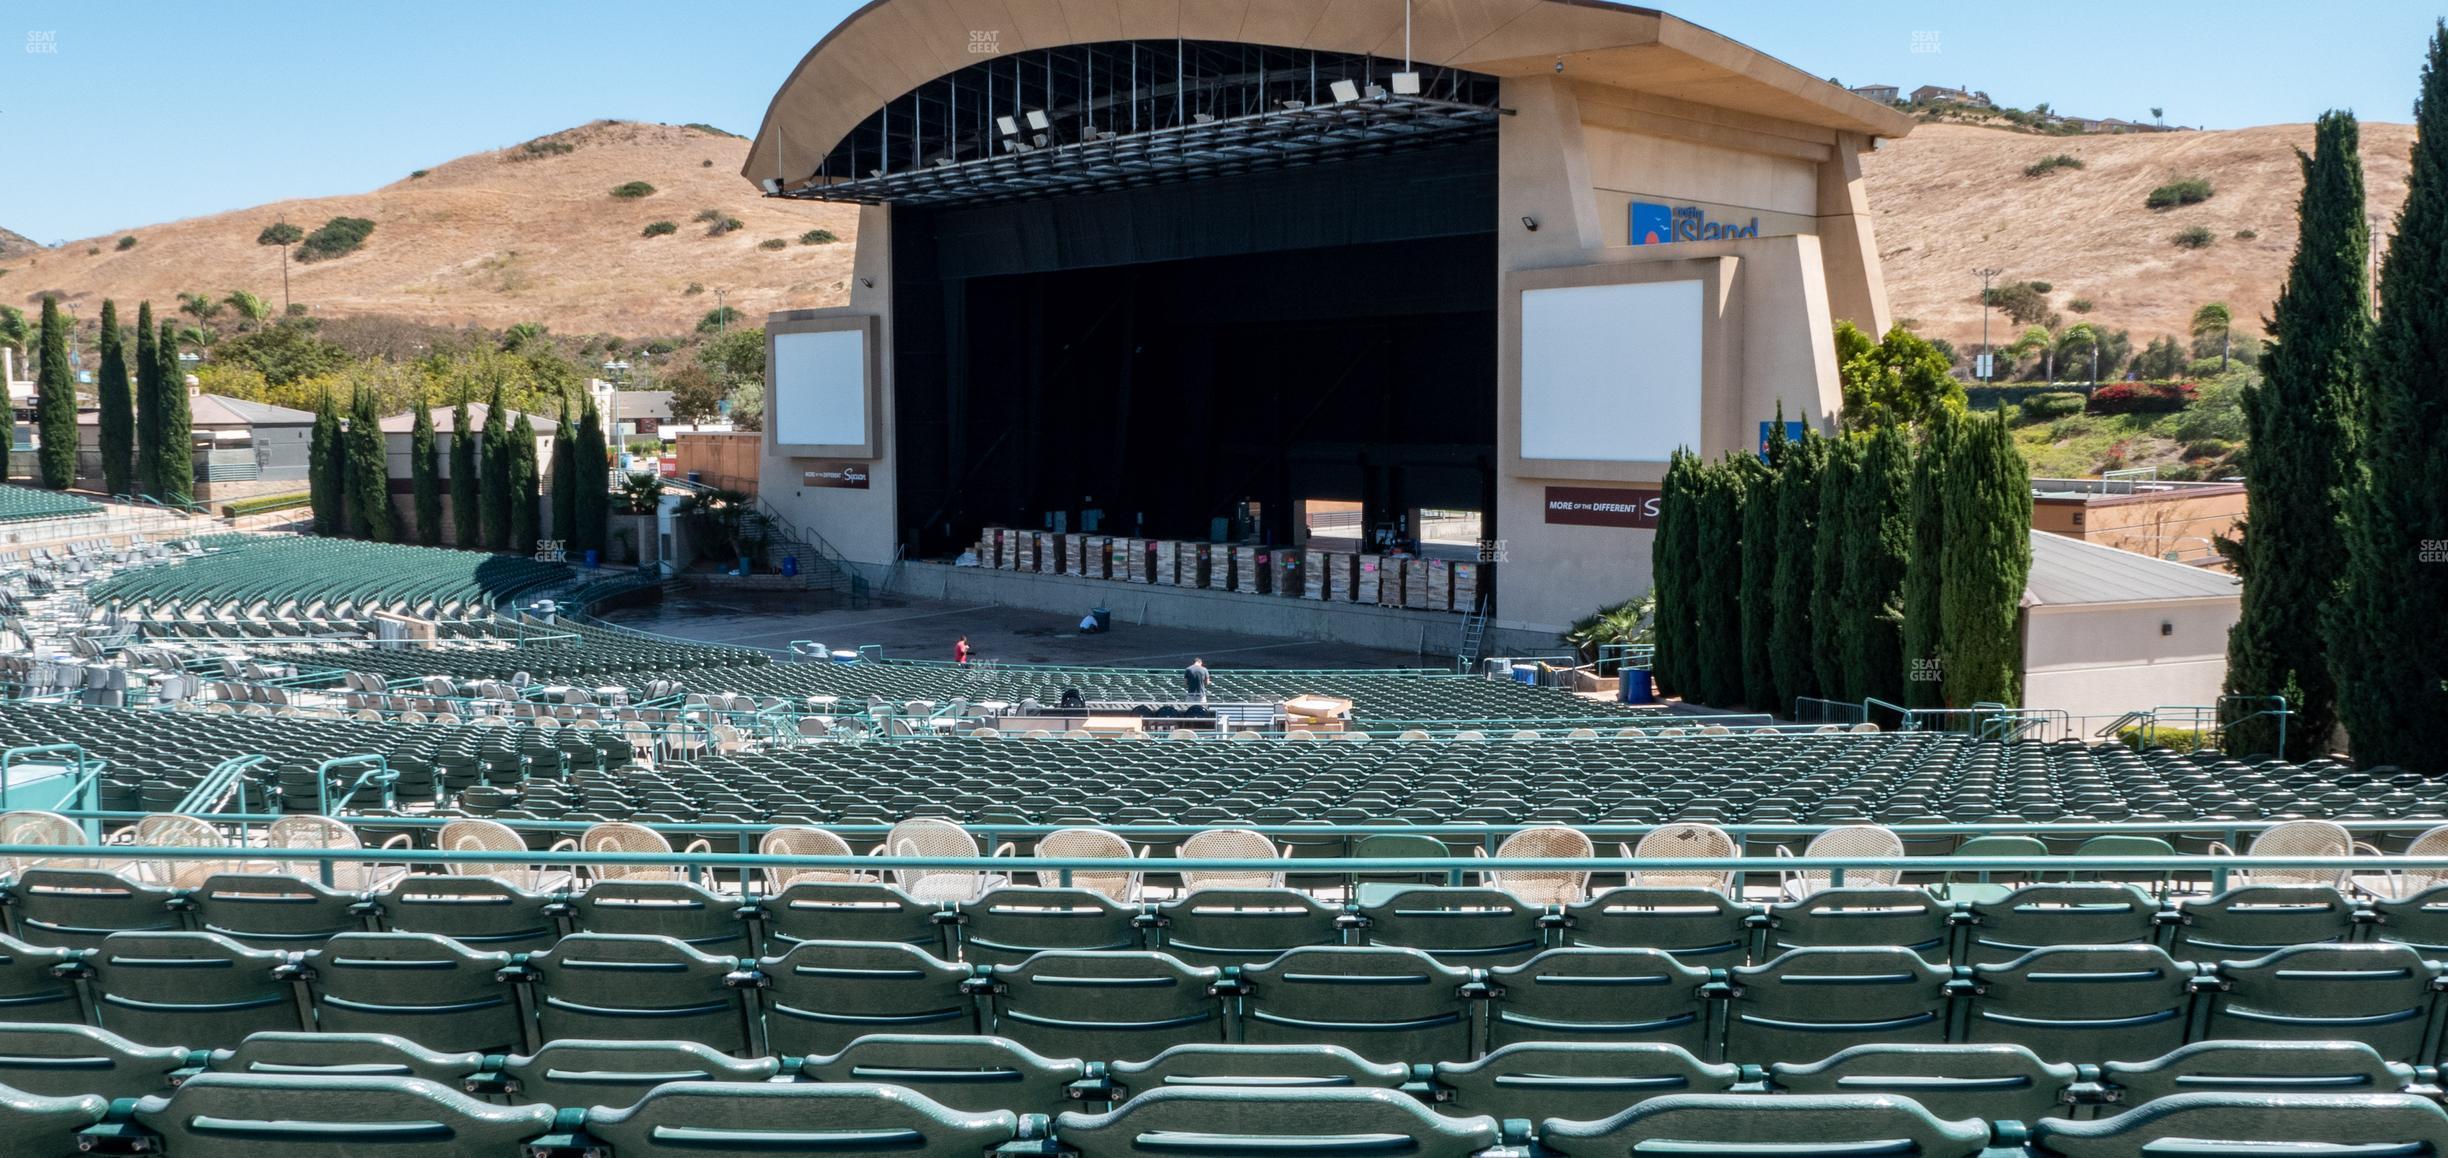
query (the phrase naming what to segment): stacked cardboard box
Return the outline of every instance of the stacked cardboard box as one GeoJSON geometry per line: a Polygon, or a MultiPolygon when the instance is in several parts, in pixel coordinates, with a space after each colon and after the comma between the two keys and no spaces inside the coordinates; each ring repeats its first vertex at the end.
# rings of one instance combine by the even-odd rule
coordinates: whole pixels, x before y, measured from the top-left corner
{"type": "Polygon", "coordinates": [[[1350,718],[1353,702],[1344,698],[1310,694],[1304,694],[1285,701],[1286,731],[1336,733],[1344,731],[1350,718]]]}
{"type": "Polygon", "coordinates": [[[1452,565],[1452,594],[1451,609],[1458,612],[1467,613],[1473,610],[1477,600],[1479,577],[1482,564],[1475,562],[1457,562],[1452,565]]]}
{"type": "Polygon", "coordinates": [[[1428,607],[1428,560],[1414,558],[1405,560],[1403,589],[1400,605],[1407,608],[1424,609],[1428,607]]]}
{"type": "Polygon", "coordinates": [[[1183,545],[1177,541],[1161,540],[1153,543],[1153,582],[1158,585],[1172,586],[1179,584],[1179,573],[1177,559],[1183,545]]]}
{"type": "Polygon", "coordinates": [[[1241,593],[1257,593],[1259,588],[1257,573],[1257,549],[1249,546],[1236,546],[1229,549],[1229,590],[1241,593]]]}
{"type": "Polygon", "coordinates": [[[1378,602],[1378,593],[1386,561],[1383,556],[1363,554],[1356,556],[1356,576],[1350,597],[1352,602],[1372,604],[1378,602]]]}
{"type": "Polygon", "coordinates": [[[1336,557],[1330,552],[1312,549],[1304,551],[1305,585],[1300,593],[1301,597],[1313,600],[1323,600],[1329,597],[1328,588],[1332,581],[1332,560],[1336,557]]]}
{"type": "Polygon", "coordinates": [[[1447,610],[1451,608],[1452,565],[1448,560],[1426,560],[1427,580],[1427,608],[1433,610],[1447,610]]]}

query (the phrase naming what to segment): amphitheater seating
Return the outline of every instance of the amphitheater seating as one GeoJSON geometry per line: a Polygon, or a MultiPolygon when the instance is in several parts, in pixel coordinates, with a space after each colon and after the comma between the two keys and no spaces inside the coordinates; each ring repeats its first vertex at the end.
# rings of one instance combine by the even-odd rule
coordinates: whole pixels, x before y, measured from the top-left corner
{"type": "Polygon", "coordinates": [[[65,518],[99,514],[103,508],[93,502],[65,493],[11,485],[0,485],[0,523],[16,523],[37,520],[65,518]]]}

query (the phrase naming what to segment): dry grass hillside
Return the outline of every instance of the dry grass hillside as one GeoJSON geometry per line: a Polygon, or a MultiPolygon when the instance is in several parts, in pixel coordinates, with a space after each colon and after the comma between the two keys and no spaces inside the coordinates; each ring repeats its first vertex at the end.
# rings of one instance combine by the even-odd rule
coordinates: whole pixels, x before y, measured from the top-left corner
{"type": "MultiPolygon", "coordinates": [[[[2052,282],[2051,301],[2069,323],[2084,318],[2131,331],[2136,349],[2161,334],[2184,335],[2195,307],[2210,300],[2228,301],[2241,329],[2259,330],[2283,281],[2297,238],[2295,211],[2302,184],[2295,149],[2311,147],[2310,124],[2274,125],[2227,131],[2052,137],[1949,124],[1929,124],[1867,157],[1864,165],[1893,313],[1968,350],[1980,333],[1979,281],[1969,271],[1982,266],[2000,267],[2003,280],[2052,282]],[[2144,208],[2152,188],[2187,176],[2208,179],[2215,194],[2206,202],[2159,211],[2144,208]],[[2025,166],[2062,151],[2085,165],[2027,178],[2025,166]],[[2197,224],[2217,238],[2205,249],[2179,249],[2170,238],[2197,224]],[[2095,303],[2087,316],[2065,308],[2076,297],[2095,303]]],[[[2386,228],[2404,199],[2413,131],[2410,125],[2365,123],[2361,140],[2369,204],[2386,228]]],[[[2014,336],[2003,316],[1992,315],[1992,336],[2002,343],[2014,336]]]]}
{"type": "Polygon", "coordinates": [[[832,305],[845,299],[853,249],[855,208],[767,200],[738,175],[748,142],[736,137],[680,126],[601,121],[498,151],[468,155],[364,194],[285,201],[233,212],[120,230],[35,253],[1,255],[0,301],[31,307],[45,291],[63,291],[89,317],[104,297],[172,302],[180,292],[250,290],[278,305],[281,291],[280,255],[255,241],[264,226],[284,219],[309,231],[333,216],[368,217],[377,225],[361,250],[335,259],[290,265],[291,297],[321,315],[385,313],[441,324],[542,322],[561,332],[610,332],[632,336],[687,331],[725,293],[725,302],[753,318],[775,308],[832,305]],[[717,237],[692,217],[711,208],[744,225],[717,237]],[[638,200],[614,198],[612,187],[643,180],[657,191],[638,200]],[[838,244],[802,245],[799,235],[820,227],[840,236],[838,244]],[[656,220],[672,220],[678,232],[660,237],[640,236],[656,220]],[[780,250],[759,247],[769,238],[788,241],[780,250]],[[131,249],[116,248],[127,234],[139,239],[131,249]]]}

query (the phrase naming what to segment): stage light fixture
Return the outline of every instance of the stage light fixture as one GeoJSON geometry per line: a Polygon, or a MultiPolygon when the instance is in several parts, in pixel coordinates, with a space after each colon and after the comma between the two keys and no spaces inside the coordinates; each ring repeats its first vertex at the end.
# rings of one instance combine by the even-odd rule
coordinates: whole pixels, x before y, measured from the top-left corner
{"type": "Polygon", "coordinates": [[[1216,118],[1210,114],[1204,113],[1193,114],[1194,123],[1202,125],[1211,124],[1215,122],[1216,118]]]}
{"type": "Polygon", "coordinates": [[[1042,132],[1050,128],[1050,121],[1045,111],[1032,109],[1026,111],[1025,116],[1031,130],[1042,132]]]}
{"type": "Polygon", "coordinates": [[[761,180],[760,185],[768,195],[778,194],[782,188],[782,181],[777,178],[769,178],[761,180]]]}
{"type": "Polygon", "coordinates": [[[1388,94],[1386,89],[1382,86],[1373,83],[1366,86],[1365,95],[1372,100],[1384,100],[1388,94]]]}
{"type": "Polygon", "coordinates": [[[1280,106],[1287,111],[1297,111],[1306,107],[1305,101],[1294,99],[1280,101],[1280,106]]]}
{"type": "Polygon", "coordinates": [[[1413,96],[1418,95],[1422,92],[1421,75],[1418,71],[1406,71],[1393,74],[1392,79],[1393,92],[1398,95],[1413,96]]]}
{"type": "Polygon", "coordinates": [[[997,116],[996,121],[998,129],[1004,136],[1015,137],[1019,135],[1020,130],[1017,122],[1012,116],[997,116]]]}
{"type": "Polygon", "coordinates": [[[1521,219],[1522,224],[1527,231],[1536,232],[1540,227],[1538,221],[1533,217],[1525,214],[1521,219]]]}
{"type": "Polygon", "coordinates": [[[1359,89],[1356,83],[1347,79],[1334,81],[1330,86],[1331,91],[1337,103],[1350,103],[1359,99],[1359,89]]]}

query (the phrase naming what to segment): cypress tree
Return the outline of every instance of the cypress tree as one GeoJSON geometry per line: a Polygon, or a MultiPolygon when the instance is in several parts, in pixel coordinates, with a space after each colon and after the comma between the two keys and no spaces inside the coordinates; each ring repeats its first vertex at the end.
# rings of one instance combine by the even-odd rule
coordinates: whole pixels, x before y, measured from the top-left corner
{"type": "Polygon", "coordinates": [[[561,400],[560,414],[555,430],[549,473],[551,496],[551,535],[561,541],[565,550],[574,547],[573,530],[577,524],[575,479],[576,431],[567,394],[561,400]]]}
{"type": "Polygon", "coordinates": [[[590,397],[585,403],[578,428],[577,444],[573,452],[576,494],[573,507],[577,522],[577,533],[571,537],[571,547],[581,552],[594,549],[600,559],[606,545],[607,519],[609,507],[607,485],[607,450],[604,427],[593,401],[590,397]]]}
{"type": "Polygon", "coordinates": [[[1826,443],[1826,454],[1820,480],[1811,551],[1811,665],[1822,695],[1835,700],[1858,701],[1862,694],[1847,681],[1843,661],[1848,638],[1859,622],[1858,609],[1843,604],[1844,568],[1848,546],[1846,535],[1849,496],[1858,467],[1858,443],[1841,433],[1826,443]]]}
{"type": "Polygon", "coordinates": [[[1701,468],[1697,564],[1694,589],[1699,666],[1698,683],[1705,704],[1732,708],[1742,701],[1740,595],[1742,499],[1745,477],[1733,461],[1722,461],[1701,468]]]}
{"type": "Polygon", "coordinates": [[[1949,457],[1949,475],[1944,502],[1945,526],[1940,607],[1944,646],[1943,684],[1949,705],[1962,707],[1981,702],[2020,704],[2022,650],[2020,608],[2030,568],[2031,498],[2028,469],[2000,413],[1967,421],[1961,440],[1949,457]]]}
{"type": "Polygon", "coordinates": [[[191,502],[194,492],[191,411],[183,372],[179,364],[174,324],[163,320],[155,350],[159,363],[156,378],[160,455],[156,469],[159,488],[156,496],[169,503],[191,502]]]}
{"type": "Polygon", "coordinates": [[[1912,463],[1907,514],[1911,546],[1905,569],[1901,606],[1900,640],[1903,650],[1906,707],[1944,707],[1945,640],[1940,609],[1944,578],[1944,550],[1946,539],[1945,498],[1961,420],[1950,412],[1940,412],[1926,428],[1922,444],[1912,463]]]}
{"type": "Polygon", "coordinates": [[[450,472],[450,487],[455,547],[472,550],[481,548],[481,532],[479,504],[479,456],[477,431],[471,426],[467,394],[464,389],[453,410],[453,428],[450,472]]]}
{"type": "Polygon", "coordinates": [[[438,546],[442,543],[441,509],[442,502],[437,443],[430,409],[421,397],[416,400],[410,453],[416,540],[425,546],[438,546]]]}
{"type": "MultiPolygon", "coordinates": [[[[2287,759],[2300,760],[2326,750],[2337,720],[2337,690],[2322,637],[2322,611],[2337,595],[2338,567],[2316,563],[2344,558],[2339,503],[2357,377],[2371,337],[2367,275],[2370,246],[2356,120],[2334,110],[2319,118],[2311,155],[2297,153],[2305,182],[2299,205],[2299,244],[2273,311],[2261,365],[2264,381],[2243,392],[2251,467],[2246,473],[2247,514],[2240,543],[2229,550],[2242,586],[2240,619],[2230,631],[2225,692],[2243,696],[2286,695],[2290,711],[2287,759]]],[[[2276,720],[2264,717],[2238,725],[2225,740],[2231,752],[2274,753],[2277,745],[2276,720]]]]}
{"type": "Polygon", "coordinates": [[[141,494],[159,494],[160,402],[158,339],[151,304],[148,300],[140,302],[137,326],[136,366],[134,461],[135,485],[141,494]]]}
{"type": "Polygon", "coordinates": [[[507,412],[500,384],[495,384],[482,433],[481,493],[479,497],[483,545],[487,550],[502,551],[510,547],[510,495],[512,448],[510,444],[507,412]]]}
{"type": "MultiPolygon", "coordinates": [[[[2372,333],[2358,401],[2353,459],[2344,479],[2344,565],[2340,594],[2328,614],[2329,663],[2338,684],[2338,710],[2359,763],[2433,771],[2448,768],[2448,22],[2440,23],[2430,44],[2415,111],[2416,133],[2405,203],[2398,214],[2380,279],[2381,314],[2372,333]]],[[[2325,560],[2301,559],[2291,565],[2319,568],[2325,560]]]]}
{"type": "Polygon", "coordinates": [[[119,323],[114,301],[107,299],[102,304],[99,362],[96,380],[98,445],[105,493],[113,495],[131,494],[134,478],[134,412],[124,332],[119,323]]]}
{"type": "Polygon", "coordinates": [[[1903,652],[1900,633],[1902,589],[1912,538],[1909,518],[1910,450],[1905,434],[1894,426],[1881,426],[1861,446],[1858,464],[1848,487],[1843,524],[1848,557],[1844,567],[1841,605],[1850,626],[1844,637],[1844,670],[1848,696],[1902,703],[1904,692],[1903,652]]]}
{"type": "Polygon", "coordinates": [[[1751,482],[1744,492],[1741,532],[1742,550],[1740,609],[1741,627],[1741,667],[1745,702],[1751,710],[1785,714],[1793,705],[1777,702],[1772,666],[1773,594],[1776,561],[1777,473],[1788,449],[1780,400],[1764,463],[1754,461],[1747,470],[1751,482]]]}
{"type": "Polygon", "coordinates": [[[68,324],[61,315],[56,297],[44,296],[41,307],[35,406],[38,435],[41,441],[38,454],[39,482],[50,489],[65,490],[74,486],[77,444],[75,382],[68,351],[68,324]]]}
{"type": "Polygon", "coordinates": [[[345,469],[341,455],[340,422],[327,387],[319,397],[309,444],[309,496],[315,534],[326,536],[339,536],[345,529],[341,514],[344,509],[345,469]]]}
{"type": "Polygon", "coordinates": [[[530,418],[522,416],[510,425],[509,442],[510,464],[510,549],[525,553],[533,553],[538,538],[540,506],[538,492],[538,462],[535,445],[536,437],[530,418]]]}
{"type": "Polygon", "coordinates": [[[1697,464],[1688,450],[1678,449],[1672,453],[1661,483],[1660,516],[1652,547],[1652,571],[1656,643],[1655,674],[1662,694],[1682,696],[1695,691],[1693,652],[1697,639],[1690,581],[1697,546],[1692,476],[1697,464]]]}
{"type": "Polygon", "coordinates": [[[1819,484],[1827,457],[1827,440],[1806,426],[1803,437],[1788,449],[1777,475],[1776,558],[1771,593],[1770,662],[1777,703],[1790,712],[1799,698],[1820,695],[1813,658],[1812,597],[1819,484]]]}
{"type": "Polygon", "coordinates": [[[393,512],[389,497],[387,450],[373,391],[360,387],[355,391],[345,437],[350,531],[356,536],[378,542],[393,542],[393,512]]]}

